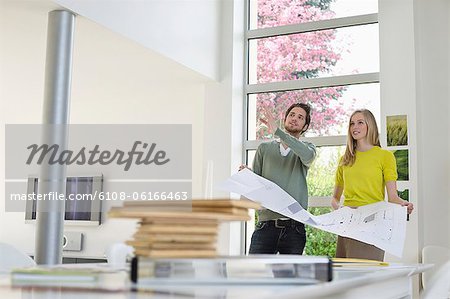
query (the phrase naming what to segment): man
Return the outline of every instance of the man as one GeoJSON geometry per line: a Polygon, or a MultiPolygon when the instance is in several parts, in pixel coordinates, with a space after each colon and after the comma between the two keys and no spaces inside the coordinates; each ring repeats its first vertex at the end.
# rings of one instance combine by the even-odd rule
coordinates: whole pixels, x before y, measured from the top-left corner
{"type": "MultiPolygon", "coordinates": [[[[316,149],[314,145],[308,142],[300,141],[299,137],[308,129],[311,118],[309,104],[297,103],[290,106],[285,114],[284,123],[285,132],[277,127],[275,119],[268,109],[263,110],[264,117],[260,119],[268,128],[269,134],[273,134],[279,137],[281,141],[274,141],[261,144],[258,148],[253,163],[253,172],[275,183],[288,193],[307,210],[308,196],[306,178],[308,169],[316,155],[316,149]]],[[[304,224],[291,219],[267,209],[258,210],[258,222],[253,233],[249,253],[253,254],[302,254],[306,243],[306,234],[304,224]]],[[[240,170],[246,166],[241,165],[240,170]]]]}

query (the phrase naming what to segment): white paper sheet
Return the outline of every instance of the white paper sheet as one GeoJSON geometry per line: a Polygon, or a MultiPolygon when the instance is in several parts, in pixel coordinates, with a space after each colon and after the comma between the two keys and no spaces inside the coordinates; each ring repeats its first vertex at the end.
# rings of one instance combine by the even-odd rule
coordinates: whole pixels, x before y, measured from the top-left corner
{"type": "Polygon", "coordinates": [[[220,184],[218,188],[241,195],[251,200],[258,202],[264,207],[298,221],[312,226],[319,229],[374,245],[398,257],[402,256],[405,238],[406,228],[406,208],[399,205],[386,202],[381,202],[363,206],[355,209],[347,207],[344,207],[330,213],[318,216],[314,216],[304,209],[295,199],[273,182],[255,174],[248,169],[244,169],[220,184]]]}

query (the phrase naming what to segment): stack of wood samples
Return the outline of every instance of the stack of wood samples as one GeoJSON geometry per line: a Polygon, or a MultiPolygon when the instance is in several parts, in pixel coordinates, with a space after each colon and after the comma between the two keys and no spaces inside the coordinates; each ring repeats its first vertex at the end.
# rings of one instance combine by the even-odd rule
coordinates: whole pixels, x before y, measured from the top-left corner
{"type": "Polygon", "coordinates": [[[137,231],[127,243],[134,247],[136,256],[159,258],[178,258],[213,257],[217,256],[217,243],[219,223],[225,221],[250,221],[249,209],[260,209],[260,204],[247,200],[212,199],[210,200],[198,200],[186,201],[181,205],[173,205],[156,201],[125,201],[123,207],[113,207],[109,213],[109,217],[124,218],[136,218],[140,219],[137,231]]]}

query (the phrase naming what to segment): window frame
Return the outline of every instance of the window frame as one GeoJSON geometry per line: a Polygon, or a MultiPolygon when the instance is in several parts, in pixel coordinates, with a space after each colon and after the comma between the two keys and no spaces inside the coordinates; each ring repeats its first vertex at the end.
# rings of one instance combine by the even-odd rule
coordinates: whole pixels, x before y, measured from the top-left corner
{"type": "MultiPolygon", "coordinates": [[[[336,76],[276,82],[249,84],[249,70],[250,60],[249,45],[251,40],[284,35],[296,34],[315,31],[373,24],[379,24],[378,13],[367,14],[301,23],[274,27],[254,29],[250,29],[250,0],[245,1],[245,11],[244,50],[244,118],[243,116],[244,127],[242,157],[242,161],[247,161],[247,150],[256,150],[259,145],[270,140],[248,140],[248,129],[249,95],[261,93],[276,92],[328,87],[353,85],[357,84],[380,83],[380,72],[336,76]]],[[[313,143],[318,147],[327,146],[346,146],[346,135],[336,135],[334,136],[302,137],[306,140],[313,143]]],[[[309,196],[309,207],[330,207],[330,202],[331,196],[325,197],[309,196]]]]}

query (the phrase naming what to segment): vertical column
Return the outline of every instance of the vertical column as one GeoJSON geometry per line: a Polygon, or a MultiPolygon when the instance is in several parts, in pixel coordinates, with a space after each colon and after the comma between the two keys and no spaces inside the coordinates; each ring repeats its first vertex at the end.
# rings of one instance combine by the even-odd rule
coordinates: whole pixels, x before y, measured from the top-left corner
{"type": "MultiPolygon", "coordinates": [[[[67,127],[69,119],[69,108],[73,44],[75,17],[73,13],[61,10],[49,11],[48,18],[47,43],[44,96],[42,142],[51,146],[56,145],[59,149],[58,154],[67,147],[67,127]]],[[[43,200],[38,202],[37,211],[37,220],[35,250],[35,259],[38,264],[58,264],[62,262],[62,246],[64,211],[65,200],[43,200]]],[[[65,194],[66,172],[65,165],[52,164],[48,163],[43,163],[40,171],[38,192],[43,195],[54,194],[65,194]]]]}

